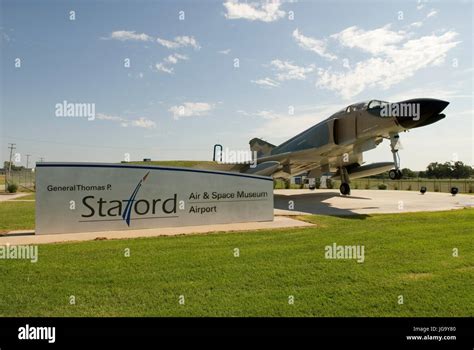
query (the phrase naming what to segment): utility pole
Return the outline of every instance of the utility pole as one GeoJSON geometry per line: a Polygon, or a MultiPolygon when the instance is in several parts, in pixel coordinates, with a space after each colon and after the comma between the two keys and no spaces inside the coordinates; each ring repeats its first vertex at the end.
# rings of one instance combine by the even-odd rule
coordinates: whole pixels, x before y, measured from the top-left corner
{"type": "MultiPolygon", "coordinates": [[[[13,150],[16,149],[16,144],[12,143],[9,143],[10,154],[9,161],[9,165],[8,178],[11,179],[11,174],[12,160],[13,150]]],[[[8,181],[7,182],[8,184],[8,181]]]]}
{"type": "Polygon", "coordinates": [[[40,157],[40,162],[43,162],[44,160],[44,158],[42,157],[40,157]]]}
{"type": "Polygon", "coordinates": [[[31,155],[30,154],[26,154],[27,159],[26,164],[26,169],[29,169],[29,158],[31,155]]]}

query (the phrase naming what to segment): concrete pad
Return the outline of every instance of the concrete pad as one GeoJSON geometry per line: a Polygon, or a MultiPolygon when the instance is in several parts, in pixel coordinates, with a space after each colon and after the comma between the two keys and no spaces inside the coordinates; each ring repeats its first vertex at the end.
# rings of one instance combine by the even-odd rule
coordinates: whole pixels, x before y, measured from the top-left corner
{"type": "Polygon", "coordinates": [[[15,194],[4,194],[0,195],[0,202],[5,201],[12,200],[16,198],[20,198],[26,196],[31,193],[19,193],[15,194]]]}
{"type": "Polygon", "coordinates": [[[96,232],[61,234],[41,235],[34,235],[34,231],[12,231],[0,237],[0,245],[4,245],[8,244],[13,245],[38,244],[67,242],[74,241],[85,241],[105,238],[108,239],[123,239],[144,237],[167,236],[190,234],[208,233],[221,231],[243,231],[269,229],[303,227],[314,226],[312,224],[286,217],[280,216],[276,216],[273,221],[224,224],[164,228],[154,229],[131,230],[113,231],[96,232]]]}
{"type": "Polygon", "coordinates": [[[306,189],[299,190],[274,190],[274,201],[275,215],[297,215],[312,214],[335,215],[346,215],[388,213],[413,212],[426,211],[437,211],[457,209],[474,206],[474,195],[460,194],[453,196],[448,193],[444,193],[428,192],[423,195],[415,191],[368,190],[351,190],[351,196],[341,196],[339,190],[333,189],[317,189],[313,191],[306,189]],[[293,201],[294,205],[294,210],[288,210],[289,201],[293,201]],[[402,205],[401,209],[398,207],[402,205]]]}

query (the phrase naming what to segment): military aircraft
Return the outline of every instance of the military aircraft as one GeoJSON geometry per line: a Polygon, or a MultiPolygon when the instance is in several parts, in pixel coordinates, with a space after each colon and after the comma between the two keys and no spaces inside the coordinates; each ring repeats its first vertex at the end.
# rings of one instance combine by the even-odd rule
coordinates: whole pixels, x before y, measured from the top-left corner
{"type": "MultiPolygon", "coordinates": [[[[399,133],[411,129],[426,126],[443,119],[445,115],[440,113],[448,106],[449,102],[428,98],[421,98],[392,103],[379,100],[373,100],[350,105],[317,124],[289,139],[278,146],[258,138],[254,138],[249,142],[250,148],[256,155],[256,161],[252,164],[248,163],[235,165],[229,170],[252,174],[270,176],[287,180],[291,177],[306,174],[308,178],[316,178],[326,174],[331,174],[332,179],[341,180],[340,191],[342,195],[350,195],[350,179],[354,179],[378,174],[389,170],[389,177],[393,180],[401,178],[400,159],[398,152],[400,148],[399,133]],[[368,164],[364,164],[363,153],[377,147],[384,139],[390,140],[390,145],[393,161],[368,164]]],[[[223,147],[217,144],[214,148],[214,157],[216,157],[216,146],[223,147]]]]}

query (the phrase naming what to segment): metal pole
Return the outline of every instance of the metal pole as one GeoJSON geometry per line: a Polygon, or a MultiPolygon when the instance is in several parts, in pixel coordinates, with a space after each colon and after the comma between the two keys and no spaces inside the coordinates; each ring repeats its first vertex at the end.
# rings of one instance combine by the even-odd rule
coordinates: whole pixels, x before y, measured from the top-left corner
{"type": "MultiPolygon", "coordinates": [[[[13,150],[16,149],[16,144],[12,143],[9,143],[10,154],[9,161],[9,166],[8,177],[11,178],[11,170],[12,160],[13,150]]],[[[8,184],[8,181],[7,182],[8,184]]]]}

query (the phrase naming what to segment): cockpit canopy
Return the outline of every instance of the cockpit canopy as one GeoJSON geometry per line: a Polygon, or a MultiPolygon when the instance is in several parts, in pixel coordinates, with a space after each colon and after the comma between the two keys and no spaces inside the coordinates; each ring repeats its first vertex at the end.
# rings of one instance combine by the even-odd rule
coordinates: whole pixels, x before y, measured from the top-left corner
{"type": "Polygon", "coordinates": [[[385,105],[390,103],[389,102],[378,100],[371,100],[369,101],[363,102],[350,105],[345,110],[346,113],[350,113],[356,111],[361,111],[373,109],[377,108],[381,108],[385,105]]]}

